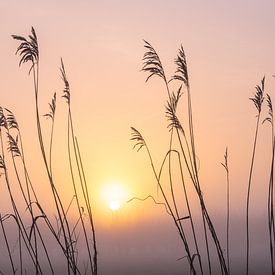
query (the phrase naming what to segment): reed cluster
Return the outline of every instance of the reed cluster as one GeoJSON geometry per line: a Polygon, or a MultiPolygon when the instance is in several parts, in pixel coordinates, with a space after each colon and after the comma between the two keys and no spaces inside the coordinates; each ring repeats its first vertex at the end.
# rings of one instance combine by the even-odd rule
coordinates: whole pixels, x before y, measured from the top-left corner
{"type": "MultiPolygon", "coordinates": [[[[19,44],[15,53],[20,56],[19,65],[29,64],[29,74],[33,80],[37,140],[54,206],[54,215],[49,215],[47,207],[43,203],[37,192],[38,187],[31,178],[26,161],[21,130],[13,112],[6,108],[0,106],[0,167],[1,179],[8,196],[11,210],[7,213],[0,211],[0,220],[1,244],[5,249],[9,262],[9,270],[0,270],[0,274],[57,274],[52,252],[53,244],[48,242],[49,236],[54,240],[54,248],[61,256],[60,260],[66,267],[67,274],[98,274],[98,252],[92,207],[92,203],[75,129],[71,104],[71,89],[62,58],[59,72],[64,86],[62,97],[67,107],[67,120],[65,138],[67,147],[66,152],[69,165],[70,187],[73,195],[69,204],[65,204],[57,182],[53,175],[52,156],[55,128],[57,101],[57,93],[53,95],[47,114],[42,115],[39,106],[40,87],[39,82],[39,52],[38,39],[33,27],[29,36],[11,35],[19,44]],[[43,133],[41,119],[50,119],[51,129],[48,138],[50,144],[45,144],[46,137],[43,133]],[[12,223],[16,231],[16,240],[8,229],[12,223]],[[77,219],[71,219],[70,214],[74,209],[77,213],[77,219]]],[[[165,113],[169,132],[169,145],[159,168],[157,168],[149,146],[140,131],[131,126],[132,134],[131,138],[137,151],[144,149],[148,157],[162,202],[158,202],[152,195],[148,195],[144,200],[151,198],[156,204],[164,206],[179,237],[186,254],[182,259],[186,259],[190,274],[214,274],[213,263],[219,262],[219,274],[225,275],[230,274],[230,199],[230,183],[227,147],[222,164],[226,173],[226,244],[221,243],[204,198],[199,171],[193,120],[192,96],[186,57],[183,47],[181,46],[175,59],[175,74],[168,79],[158,53],[149,42],[144,41],[145,50],[142,71],[148,74],[146,82],[153,77],[158,77],[162,82],[167,98],[165,113]],[[178,114],[178,107],[183,98],[186,100],[186,113],[187,123],[183,125],[178,114]],[[201,222],[195,222],[194,211],[191,202],[189,182],[196,197],[191,199],[198,204],[201,222]],[[174,177],[176,169],[179,173],[179,180],[174,177]],[[176,193],[180,191],[184,196],[180,198],[176,193]],[[165,167],[169,178],[164,178],[165,167]],[[172,84],[178,86],[174,92],[172,84]],[[198,241],[203,235],[203,243],[198,241]]],[[[251,191],[257,146],[261,122],[271,124],[271,158],[266,207],[268,220],[267,222],[270,260],[270,273],[275,275],[275,232],[274,209],[274,169],[275,143],[272,100],[270,95],[265,93],[265,76],[256,88],[256,93],[250,100],[255,104],[257,114],[254,139],[247,186],[245,221],[246,237],[244,241],[246,249],[246,275],[250,274],[250,205],[251,191]],[[267,116],[262,120],[264,102],[269,110],[267,116]]]]}
{"type": "Polygon", "coordinates": [[[73,195],[69,205],[65,205],[61,194],[58,190],[58,185],[53,175],[52,158],[52,150],[55,130],[56,108],[56,92],[49,104],[49,112],[43,116],[39,110],[39,51],[37,35],[33,27],[29,36],[25,37],[17,35],[12,35],[13,39],[19,42],[16,53],[20,56],[19,66],[25,63],[30,65],[29,73],[32,77],[35,101],[35,110],[37,134],[41,155],[55,208],[53,216],[48,214],[49,209],[41,201],[37,193],[38,186],[33,183],[29,174],[29,170],[25,160],[21,131],[15,117],[11,111],[5,108],[0,107],[0,137],[1,143],[0,164],[6,188],[9,196],[12,212],[0,214],[1,229],[10,263],[10,271],[4,271],[9,274],[57,274],[55,262],[52,251],[59,251],[61,256],[59,261],[67,267],[67,274],[97,274],[97,252],[96,235],[89,191],[77,138],[75,134],[71,106],[71,92],[62,58],[60,70],[62,80],[64,84],[63,97],[68,107],[67,120],[67,132],[65,136],[67,143],[67,153],[70,166],[69,174],[71,178],[72,186],[67,187],[73,191],[73,195]],[[42,117],[50,118],[51,123],[50,144],[46,147],[41,122],[42,117]],[[8,222],[13,223],[18,232],[16,243],[12,240],[6,229],[8,222]],[[78,213],[77,220],[70,218],[70,212],[76,209],[78,213]],[[11,170],[16,174],[15,182],[11,182],[10,176],[11,170]],[[80,249],[86,251],[85,258],[80,257],[80,249]],[[54,240],[54,244],[48,243],[49,235],[54,240]],[[25,211],[18,205],[23,202],[25,211]],[[15,243],[16,249],[12,247],[15,243]]]}
{"type": "MultiPolygon", "coordinates": [[[[191,91],[186,56],[183,47],[180,47],[175,61],[176,68],[173,76],[168,80],[159,55],[149,42],[144,41],[145,53],[143,57],[143,64],[142,71],[148,74],[146,81],[155,76],[161,79],[164,91],[167,95],[166,114],[170,136],[168,149],[158,170],[156,166],[149,147],[139,130],[131,126],[132,135],[131,140],[135,142],[134,147],[138,150],[144,148],[148,156],[157,185],[162,197],[162,202],[157,202],[152,195],[148,196],[153,198],[155,203],[164,204],[173,224],[182,242],[186,254],[183,258],[187,259],[191,274],[208,274],[217,273],[213,269],[213,258],[216,254],[219,265],[219,274],[230,274],[230,187],[228,157],[227,147],[224,157],[224,162],[220,164],[225,168],[226,176],[226,244],[222,244],[217,234],[215,226],[210,216],[204,197],[198,170],[198,159],[196,153],[191,91]],[[199,205],[202,223],[195,223],[193,211],[191,204],[190,190],[185,184],[190,181],[197,198],[192,197],[192,201],[197,201],[199,205]],[[177,110],[178,104],[185,97],[187,108],[186,119],[188,123],[182,124],[179,118],[177,110]],[[180,172],[180,181],[175,182],[173,174],[177,167],[180,172]],[[197,232],[203,232],[204,246],[199,244],[197,232]],[[161,177],[166,163],[168,167],[168,179],[161,177]],[[176,197],[176,192],[183,192],[184,198],[176,197]],[[172,89],[172,83],[178,85],[176,93],[172,89]],[[191,227],[191,234],[186,230],[187,226],[191,227]],[[186,216],[179,214],[188,212],[186,216]],[[211,251],[214,247],[215,251],[211,251]]],[[[251,98],[257,110],[257,118],[247,190],[246,203],[246,215],[244,224],[246,228],[246,239],[244,243],[246,250],[246,274],[249,274],[250,238],[250,229],[249,225],[251,188],[259,129],[265,94],[265,78],[263,78],[260,85],[256,85],[256,94],[251,98]]],[[[271,97],[267,94],[268,116],[263,120],[271,123],[272,132],[272,156],[268,194],[267,210],[271,263],[271,274],[275,274],[275,257],[274,238],[275,234],[274,217],[274,189],[273,185],[274,171],[274,140],[273,111],[271,97]]]]}

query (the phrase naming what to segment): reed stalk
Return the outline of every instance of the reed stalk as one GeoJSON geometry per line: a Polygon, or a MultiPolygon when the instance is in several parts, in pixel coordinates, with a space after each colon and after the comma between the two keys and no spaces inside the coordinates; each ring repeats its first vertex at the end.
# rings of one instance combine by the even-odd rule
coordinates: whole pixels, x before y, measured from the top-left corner
{"type": "Polygon", "coordinates": [[[253,102],[257,110],[257,118],[255,132],[253,145],[251,162],[250,164],[250,168],[248,181],[248,185],[246,201],[246,275],[250,274],[249,273],[249,254],[250,250],[249,229],[249,211],[250,197],[251,189],[252,177],[254,165],[258,135],[259,125],[261,112],[262,110],[262,105],[264,98],[264,91],[265,77],[264,77],[261,82],[261,86],[259,85],[256,86],[256,92],[254,97],[249,99],[253,101],[253,102]]]}
{"type": "Polygon", "coordinates": [[[268,116],[263,120],[263,124],[265,122],[269,122],[271,125],[271,142],[272,154],[270,172],[269,180],[268,193],[267,209],[268,217],[268,224],[269,240],[269,244],[271,263],[271,267],[272,275],[274,275],[275,273],[275,244],[274,246],[275,238],[275,234],[274,213],[274,169],[275,147],[274,128],[273,111],[273,107],[271,98],[269,94],[267,94],[267,98],[266,100],[268,108],[268,116]]]}

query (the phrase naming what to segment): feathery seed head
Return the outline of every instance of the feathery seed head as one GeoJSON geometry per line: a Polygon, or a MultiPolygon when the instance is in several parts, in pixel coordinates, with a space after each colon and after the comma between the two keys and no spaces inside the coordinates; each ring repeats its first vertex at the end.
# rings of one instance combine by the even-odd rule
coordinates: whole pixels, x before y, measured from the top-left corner
{"type": "Polygon", "coordinates": [[[17,135],[14,139],[9,133],[7,133],[8,143],[8,151],[9,151],[15,156],[19,156],[21,155],[18,145],[18,137],[17,135]]]}
{"type": "Polygon", "coordinates": [[[188,89],[189,87],[189,80],[187,67],[187,63],[185,53],[183,49],[182,44],[179,50],[179,51],[179,52],[176,59],[175,60],[175,64],[177,65],[177,69],[174,76],[171,78],[174,79],[179,80],[183,82],[188,89]]]}
{"type": "Polygon", "coordinates": [[[5,169],[6,168],[4,160],[2,156],[0,154],[0,167],[1,169],[5,169]]]}
{"type": "Polygon", "coordinates": [[[64,91],[63,89],[64,95],[61,97],[64,97],[66,100],[69,106],[70,104],[70,88],[69,83],[67,79],[66,73],[64,65],[62,58],[61,59],[61,66],[60,70],[61,74],[61,77],[64,83],[64,91]]]}
{"type": "Polygon", "coordinates": [[[16,55],[18,53],[21,58],[19,62],[19,66],[24,63],[31,62],[31,67],[29,71],[29,74],[33,69],[34,67],[37,63],[39,59],[39,54],[37,37],[34,29],[32,26],[31,30],[31,34],[26,38],[22,36],[16,35],[12,35],[12,38],[21,42],[16,51],[16,55]]]}
{"type": "Polygon", "coordinates": [[[151,45],[150,43],[144,40],[145,45],[143,46],[145,47],[147,51],[145,53],[143,57],[143,64],[142,71],[147,72],[149,72],[149,76],[147,77],[146,82],[153,76],[156,75],[160,77],[165,81],[166,81],[166,79],[162,65],[159,57],[155,50],[151,45]]]}
{"type": "Polygon", "coordinates": [[[170,132],[173,128],[174,128],[178,129],[183,132],[183,129],[179,120],[176,114],[177,108],[178,103],[180,98],[182,94],[181,90],[182,88],[182,84],[175,95],[174,91],[171,96],[170,101],[167,101],[166,112],[166,116],[169,122],[170,122],[168,126],[170,132]]]}
{"type": "Polygon", "coordinates": [[[145,140],[143,138],[140,132],[133,127],[131,127],[132,132],[131,135],[132,137],[129,139],[134,141],[136,142],[134,146],[133,147],[134,150],[137,146],[138,147],[137,152],[144,146],[146,146],[145,140]]]}
{"type": "Polygon", "coordinates": [[[53,98],[52,97],[51,103],[48,103],[50,108],[49,112],[44,115],[46,118],[50,118],[50,119],[54,120],[55,113],[56,107],[56,93],[54,93],[53,98]]]}
{"type": "Polygon", "coordinates": [[[6,117],[5,117],[3,108],[1,106],[0,108],[0,127],[3,127],[7,129],[8,126],[7,125],[6,117]]]}
{"type": "Polygon", "coordinates": [[[256,86],[255,89],[256,87],[256,92],[253,98],[250,98],[250,100],[252,100],[254,104],[258,111],[258,114],[260,114],[262,109],[262,105],[264,98],[264,90],[265,78],[264,76],[261,82],[261,86],[259,85],[256,86]]]}
{"type": "Polygon", "coordinates": [[[6,110],[8,114],[7,113],[6,119],[7,125],[10,130],[13,129],[17,129],[15,130],[19,131],[19,127],[16,119],[14,115],[9,109],[5,108],[5,110],[6,110]]]}

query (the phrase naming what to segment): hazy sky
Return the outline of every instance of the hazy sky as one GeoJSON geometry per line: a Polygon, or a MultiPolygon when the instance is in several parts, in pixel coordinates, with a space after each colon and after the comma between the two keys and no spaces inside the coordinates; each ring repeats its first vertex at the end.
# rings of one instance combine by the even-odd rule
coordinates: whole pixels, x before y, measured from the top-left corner
{"type": "MultiPolygon", "coordinates": [[[[41,89],[40,104],[42,113],[47,112],[48,104],[54,92],[58,94],[58,128],[55,139],[54,152],[54,176],[62,182],[68,168],[67,160],[63,161],[66,148],[66,137],[62,136],[66,126],[66,104],[61,98],[63,86],[59,74],[60,56],[64,60],[72,92],[72,105],[78,138],[82,149],[84,162],[94,202],[98,231],[102,274],[156,274],[167,274],[168,269],[174,268],[174,274],[178,274],[185,263],[175,260],[183,256],[183,250],[178,241],[176,232],[164,211],[149,201],[125,204],[120,211],[112,213],[102,197],[103,187],[114,181],[125,187],[125,200],[134,196],[143,197],[156,191],[155,183],[146,154],[133,152],[130,140],[130,125],[138,128],[144,135],[152,151],[157,167],[168,149],[169,134],[165,115],[166,91],[160,80],[155,78],[145,84],[146,75],[141,70],[144,50],[142,38],[149,41],[159,53],[168,77],[174,74],[175,68],[174,61],[181,43],[186,51],[191,83],[197,151],[200,162],[200,173],[205,197],[214,220],[218,225],[218,234],[225,235],[225,175],[220,163],[223,159],[225,149],[228,145],[232,190],[232,231],[241,233],[233,240],[232,249],[236,250],[234,261],[236,273],[245,261],[239,256],[244,254],[244,212],[245,198],[255,123],[256,110],[249,98],[254,94],[256,86],[265,74],[267,91],[275,95],[275,44],[275,2],[271,0],[193,1],[160,1],[150,0],[128,1],[124,0],[108,1],[79,0],[17,1],[0,1],[1,59],[0,74],[1,106],[12,109],[21,125],[28,164],[35,179],[44,172],[42,162],[36,161],[39,151],[36,137],[32,80],[28,75],[28,67],[18,69],[18,58],[14,56],[17,43],[11,39],[11,34],[27,35],[33,25],[38,35],[40,50],[40,83],[41,89]],[[145,268],[135,273],[141,266],[145,268]]],[[[268,167],[270,159],[270,128],[265,124],[260,126],[261,130],[253,184],[252,207],[253,222],[252,231],[256,233],[252,250],[262,254],[267,250],[266,241],[265,215],[268,167]]],[[[267,267],[267,260],[253,254],[255,267],[267,267]]],[[[71,195],[62,183],[60,187],[68,201],[71,195]]],[[[46,119],[43,124],[45,134],[49,133],[50,125],[46,119]]],[[[180,118],[184,121],[185,104],[179,108],[180,118]]],[[[48,189],[42,185],[40,190],[41,194],[48,189]]]]}

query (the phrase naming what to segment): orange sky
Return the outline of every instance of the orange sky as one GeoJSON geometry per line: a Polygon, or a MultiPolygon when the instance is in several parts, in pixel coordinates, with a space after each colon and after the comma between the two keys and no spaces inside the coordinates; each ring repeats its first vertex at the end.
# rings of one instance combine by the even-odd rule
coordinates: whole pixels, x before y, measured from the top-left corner
{"type": "MultiPolygon", "coordinates": [[[[224,214],[225,186],[225,175],[220,163],[223,159],[224,150],[228,145],[232,179],[232,210],[236,217],[242,216],[245,196],[254,130],[256,110],[248,98],[254,94],[256,86],[265,74],[268,89],[275,98],[275,79],[271,77],[275,72],[275,15],[275,1],[208,1],[157,1],[153,0],[125,1],[87,1],[59,0],[37,1],[33,0],[19,1],[0,1],[1,49],[0,55],[1,95],[1,105],[13,110],[22,128],[26,150],[29,167],[37,167],[32,172],[34,179],[43,172],[42,163],[34,161],[39,154],[38,145],[34,143],[36,136],[32,82],[27,73],[27,68],[18,69],[18,58],[14,56],[17,44],[11,39],[10,34],[28,35],[31,25],[35,28],[39,38],[41,66],[40,84],[41,88],[40,102],[42,113],[46,113],[53,91],[58,93],[58,128],[54,156],[55,177],[62,182],[68,164],[62,161],[66,146],[62,134],[66,126],[65,114],[66,106],[61,96],[63,87],[59,74],[60,57],[63,57],[72,91],[72,105],[78,138],[81,146],[87,175],[95,200],[99,228],[102,233],[103,253],[109,261],[111,257],[108,253],[108,240],[112,243],[123,234],[135,236],[130,247],[138,251],[141,240],[153,240],[151,246],[162,245],[160,240],[152,238],[160,223],[165,224],[175,243],[177,238],[163,211],[149,202],[128,204],[114,216],[100,197],[102,188],[109,182],[117,181],[126,186],[128,198],[156,192],[155,184],[146,154],[133,152],[130,140],[130,125],[142,131],[152,151],[153,156],[158,166],[168,147],[169,136],[165,114],[166,92],[160,80],[155,78],[145,84],[146,75],[140,72],[144,50],[142,38],[148,40],[159,53],[168,76],[174,73],[175,67],[173,62],[181,42],[186,52],[192,91],[197,152],[200,160],[200,171],[205,197],[216,220],[220,222],[220,216],[224,214]],[[113,238],[108,239],[108,230],[117,225],[118,234],[112,229],[113,238]],[[129,230],[126,234],[126,221],[130,223],[129,230]]],[[[265,210],[265,206],[260,206],[266,196],[261,191],[267,182],[270,139],[268,125],[262,125],[254,179],[253,214],[257,220],[265,210]]],[[[127,257],[126,242],[121,239],[121,257],[127,257]]],[[[176,245],[174,258],[181,257],[180,250],[176,245]]],[[[43,124],[45,133],[50,130],[49,124],[46,120],[43,124]]],[[[184,103],[179,108],[184,122],[184,103]]],[[[158,236],[161,240],[167,233],[160,232],[158,236]]],[[[66,191],[66,187],[60,186],[60,190],[66,191]]]]}

